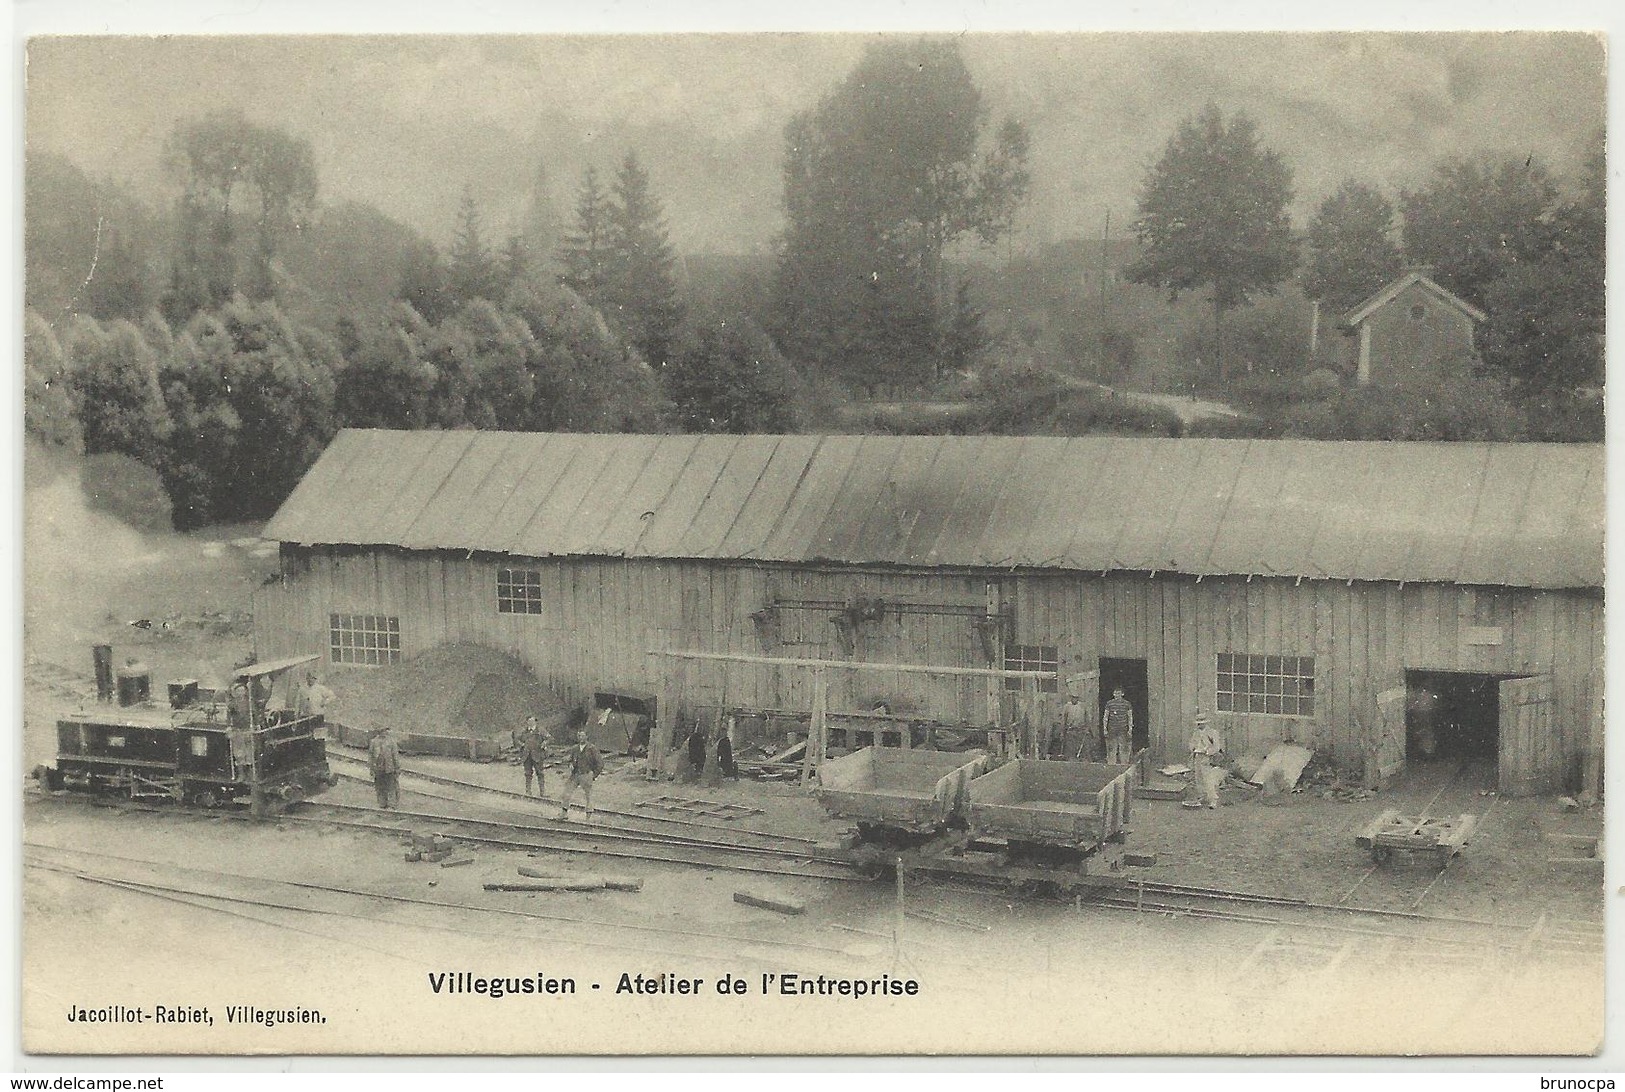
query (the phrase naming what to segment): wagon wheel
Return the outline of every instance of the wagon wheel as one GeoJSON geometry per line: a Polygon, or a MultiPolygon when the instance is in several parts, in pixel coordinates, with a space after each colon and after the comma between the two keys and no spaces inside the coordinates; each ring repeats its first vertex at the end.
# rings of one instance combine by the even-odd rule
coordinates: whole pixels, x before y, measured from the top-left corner
{"type": "Polygon", "coordinates": [[[1386,865],[1391,859],[1393,850],[1389,846],[1373,845],[1371,849],[1371,857],[1375,864],[1380,865],[1386,865]]]}
{"type": "Polygon", "coordinates": [[[219,795],[212,789],[206,788],[193,793],[192,798],[193,805],[204,809],[217,809],[220,805],[219,795]]]}

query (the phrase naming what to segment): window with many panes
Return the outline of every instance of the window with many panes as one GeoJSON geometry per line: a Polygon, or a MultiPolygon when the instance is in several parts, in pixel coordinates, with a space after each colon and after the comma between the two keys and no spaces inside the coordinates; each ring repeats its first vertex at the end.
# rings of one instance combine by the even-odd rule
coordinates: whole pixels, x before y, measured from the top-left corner
{"type": "Polygon", "coordinates": [[[497,571],[497,605],[499,613],[530,614],[542,614],[541,572],[534,570],[504,568],[497,571]]]}
{"type": "MultiPolygon", "coordinates": [[[[1005,649],[1003,669],[1009,671],[1035,671],[1058,672],[1058,647],[1041,645],[1008,645],[1005,649]]],[[[1058,679],[1038,679],[1039,692],[1058,693],[1058,679]]],[[[1025,680],[1018,678],[1005,678],[1005,688],[1009,690],[1021,690],[1025,680]]]]}
{"type": "Polygon", "coordinates": [[[1314,711],[1314,658],[1272,655],[1218,654],[1216,709],[1221,712],[1277,714],[1296,716],[1312,716],[1314,711]]]}
{"type": "Polygon", "coordinates": [[[399,618],[392,616],[351,614],[331,614],[330,619],[330,656],[334,664],[380,665],[399,663],[401,648],[399,618]]]}

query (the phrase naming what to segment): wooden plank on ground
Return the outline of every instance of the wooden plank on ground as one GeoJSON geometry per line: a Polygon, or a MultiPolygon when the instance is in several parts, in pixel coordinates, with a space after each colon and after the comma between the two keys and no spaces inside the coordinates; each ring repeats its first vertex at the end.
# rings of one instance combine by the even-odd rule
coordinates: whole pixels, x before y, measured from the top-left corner
{"type": "Polygon", "coordinates": [[[742,891],[734,891],[733,902],[788,915],[799,915],[805,913],[805,903],[801,900],[782,896],[742,891]]]}

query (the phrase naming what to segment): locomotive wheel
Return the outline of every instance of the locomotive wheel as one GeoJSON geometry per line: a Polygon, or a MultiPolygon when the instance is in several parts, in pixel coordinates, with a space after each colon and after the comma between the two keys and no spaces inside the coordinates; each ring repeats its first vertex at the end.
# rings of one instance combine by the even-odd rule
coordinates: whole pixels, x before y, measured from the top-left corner
{"type": "Polygon", "coordinates": [[[195,792],[192,796],[192,805],[205,809],[214,809],[220,806],[219,798],[213,789],[205,789],[195,792]]]}

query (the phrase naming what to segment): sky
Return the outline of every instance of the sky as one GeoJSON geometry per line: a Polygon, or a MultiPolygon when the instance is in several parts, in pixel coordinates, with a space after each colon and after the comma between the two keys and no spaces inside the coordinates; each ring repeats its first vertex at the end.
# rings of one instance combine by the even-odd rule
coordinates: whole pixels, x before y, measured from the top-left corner
{"type": "MultiPolygon", "coordinates": [[[[611,172],[628,150],[637,151],[663,201],[674,244],[684,253],[748,253],[768,249],[782,224],[780,171],[784,124],[837,86],[876,34],[637,36],[34,38],[28,45],[26,127],[29,149],[62,153],[98,176],[132,184],[153,199],[166,193],[161,148],[178,122],[224,108],[305,137],[314,147],[324,201],[365,200],[443,244],[451,237],[461,195],[468,187],[496,238],[516,228],[540,163],[559,215],[567,220],[585,167],[611,172]]],[[[1099,237],[1109,214],[1115,236],[1133,219],[1137,185],[1180,122],[1210,100],[1253,117],[1263,142],[1281,153],[1294,170],[1294,217],[1301,225],[1343,178],[1354,177],[1391,193],[1421,184],[1442,157],[1485,152],[1536,158],[1562,173],[1586,156],[1605,124],[1605,57],[1601,39],[1579,34],[963,34],[958,41],[994,124],[1010,115],[1031,128],[1034,187],[1014,245],[1022,250],[1069,237],[1099,237]]]]}

